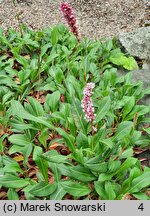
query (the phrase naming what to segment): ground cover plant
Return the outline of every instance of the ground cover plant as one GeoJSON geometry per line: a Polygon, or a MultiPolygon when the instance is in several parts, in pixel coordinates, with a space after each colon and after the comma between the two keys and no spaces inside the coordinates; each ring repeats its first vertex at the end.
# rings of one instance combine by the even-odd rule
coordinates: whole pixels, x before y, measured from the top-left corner
{"type": "MultiPolygon", "coordinates": [[[[103,39],[92,41],[88,39],[80,40],[78,36],[75,19],[70,21],[65,13],[67,21],[70,25],[72,32],[65,26],[59,25],[36,32],[22,25],[19,32],[10,28],[6,34],[0,29],[0,156],[0,199],[44,199],[48,200],[73,199],[83,199],[87,200],[98,199],[110,200],[133,199],[149,199],[150,173],[150,167],[143,165],[135,156],[135,149],[141,151],[148,150],[150,143],[150,118],[146,115],[150,113],[150,106],[139,104],[142,98],[150,93],[150,88],[144,89],[141,82],[133,83],[131,70],[137,69],[138,65],[134,58],[122,52],[115,39],[103,39]],[[126,76],[118,76],[117,70],[121,68],[126,70],[126,76]]],[[[66,6],[62,6],[62,12],[66,6]]]]}

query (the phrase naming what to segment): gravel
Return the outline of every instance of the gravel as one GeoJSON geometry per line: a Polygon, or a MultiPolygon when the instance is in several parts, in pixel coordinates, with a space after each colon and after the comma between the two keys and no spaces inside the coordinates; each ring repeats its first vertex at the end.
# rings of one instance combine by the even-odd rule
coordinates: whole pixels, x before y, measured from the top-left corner
{"type": "MultiPolygon", "coordinates": [[[[79,28],[80,37],[88,37],[92,39],[101,37],[106,36],[111,37],[121,32],[127,32],[135,29],[140,26],[144,26],[149,19],[149,8],[148,4],[149,0],[68,0],[67,2],[71,4],[77,17],[78,24],[79,28]]],[[[21,22],[25,23],[33,29],[40,29],[48,26],[52,26],[59,23],[66,23],[59,8],[62,1],[60,0],[15,0],[16,3],[14,7],[13,0],[0,0],[0,25],[6,32],[9,27],[13,27],[18,29],[18,21],[15,14],[20,14],[19,18],[21,22]]]]}

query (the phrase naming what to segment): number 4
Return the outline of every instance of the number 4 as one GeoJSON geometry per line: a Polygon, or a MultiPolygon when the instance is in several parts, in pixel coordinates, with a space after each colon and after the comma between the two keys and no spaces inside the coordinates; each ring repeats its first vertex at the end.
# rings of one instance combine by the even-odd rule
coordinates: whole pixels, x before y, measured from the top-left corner
{"type": "Polygon", "coordinates": [[[138,208],[139,210],[143,211],[144,210],[143,203],[141,203],[138,208]]]}

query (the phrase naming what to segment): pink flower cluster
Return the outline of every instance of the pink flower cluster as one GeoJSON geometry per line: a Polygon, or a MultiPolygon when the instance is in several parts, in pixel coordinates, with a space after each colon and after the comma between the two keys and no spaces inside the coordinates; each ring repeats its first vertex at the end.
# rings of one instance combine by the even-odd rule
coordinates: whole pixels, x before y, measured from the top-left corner
{"type": "Polygon", "coordinates": [[[68,4],[68,3],[64,2],[62,3],[60,8],[67,22],[71,29],[71,33],[72,31],[73,33],[77,38],[78,34],[78,29],[76,25],[76,18],[74,14],[73,13],[72,7],[68,4]]]}
{"type": "Polygon", "coordinates": [[[93,122],[95,120],[95,116],[97,116],[93,113],[95,112],[93,105],[93,103],[91,97],[93,93],[92,91],[95,86],[95,84],[93,83],[87,83],[86,87],[85,87],[83,92],[84,94],[84,96],[81,102],[81,106],[83,110],[83,111],[85,114],[85,119],[89,122],[93,122]]]}

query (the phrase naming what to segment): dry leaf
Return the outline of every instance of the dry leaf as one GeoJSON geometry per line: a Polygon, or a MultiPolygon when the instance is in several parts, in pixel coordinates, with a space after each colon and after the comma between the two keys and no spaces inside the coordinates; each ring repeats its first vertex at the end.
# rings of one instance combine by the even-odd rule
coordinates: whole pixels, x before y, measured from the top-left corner
{"type": "Polygon", "coordinates": [[[25,60],[26,59],[30,59],[30,55],[24,55],[25,60]]]}
{"type": "Polygon", "coordinates": [[[13,159],[18,162],[23,161],[24,160],[24,156],[22,155],[17,155],[19,156],[15,156],[13,159]]]}
{"type": "Polygon", "coordinates": [[[63,147],[64,145],[57,142],[53,143],[49,148],[50,150],[54,149],[58,147],[63,147]]]}

